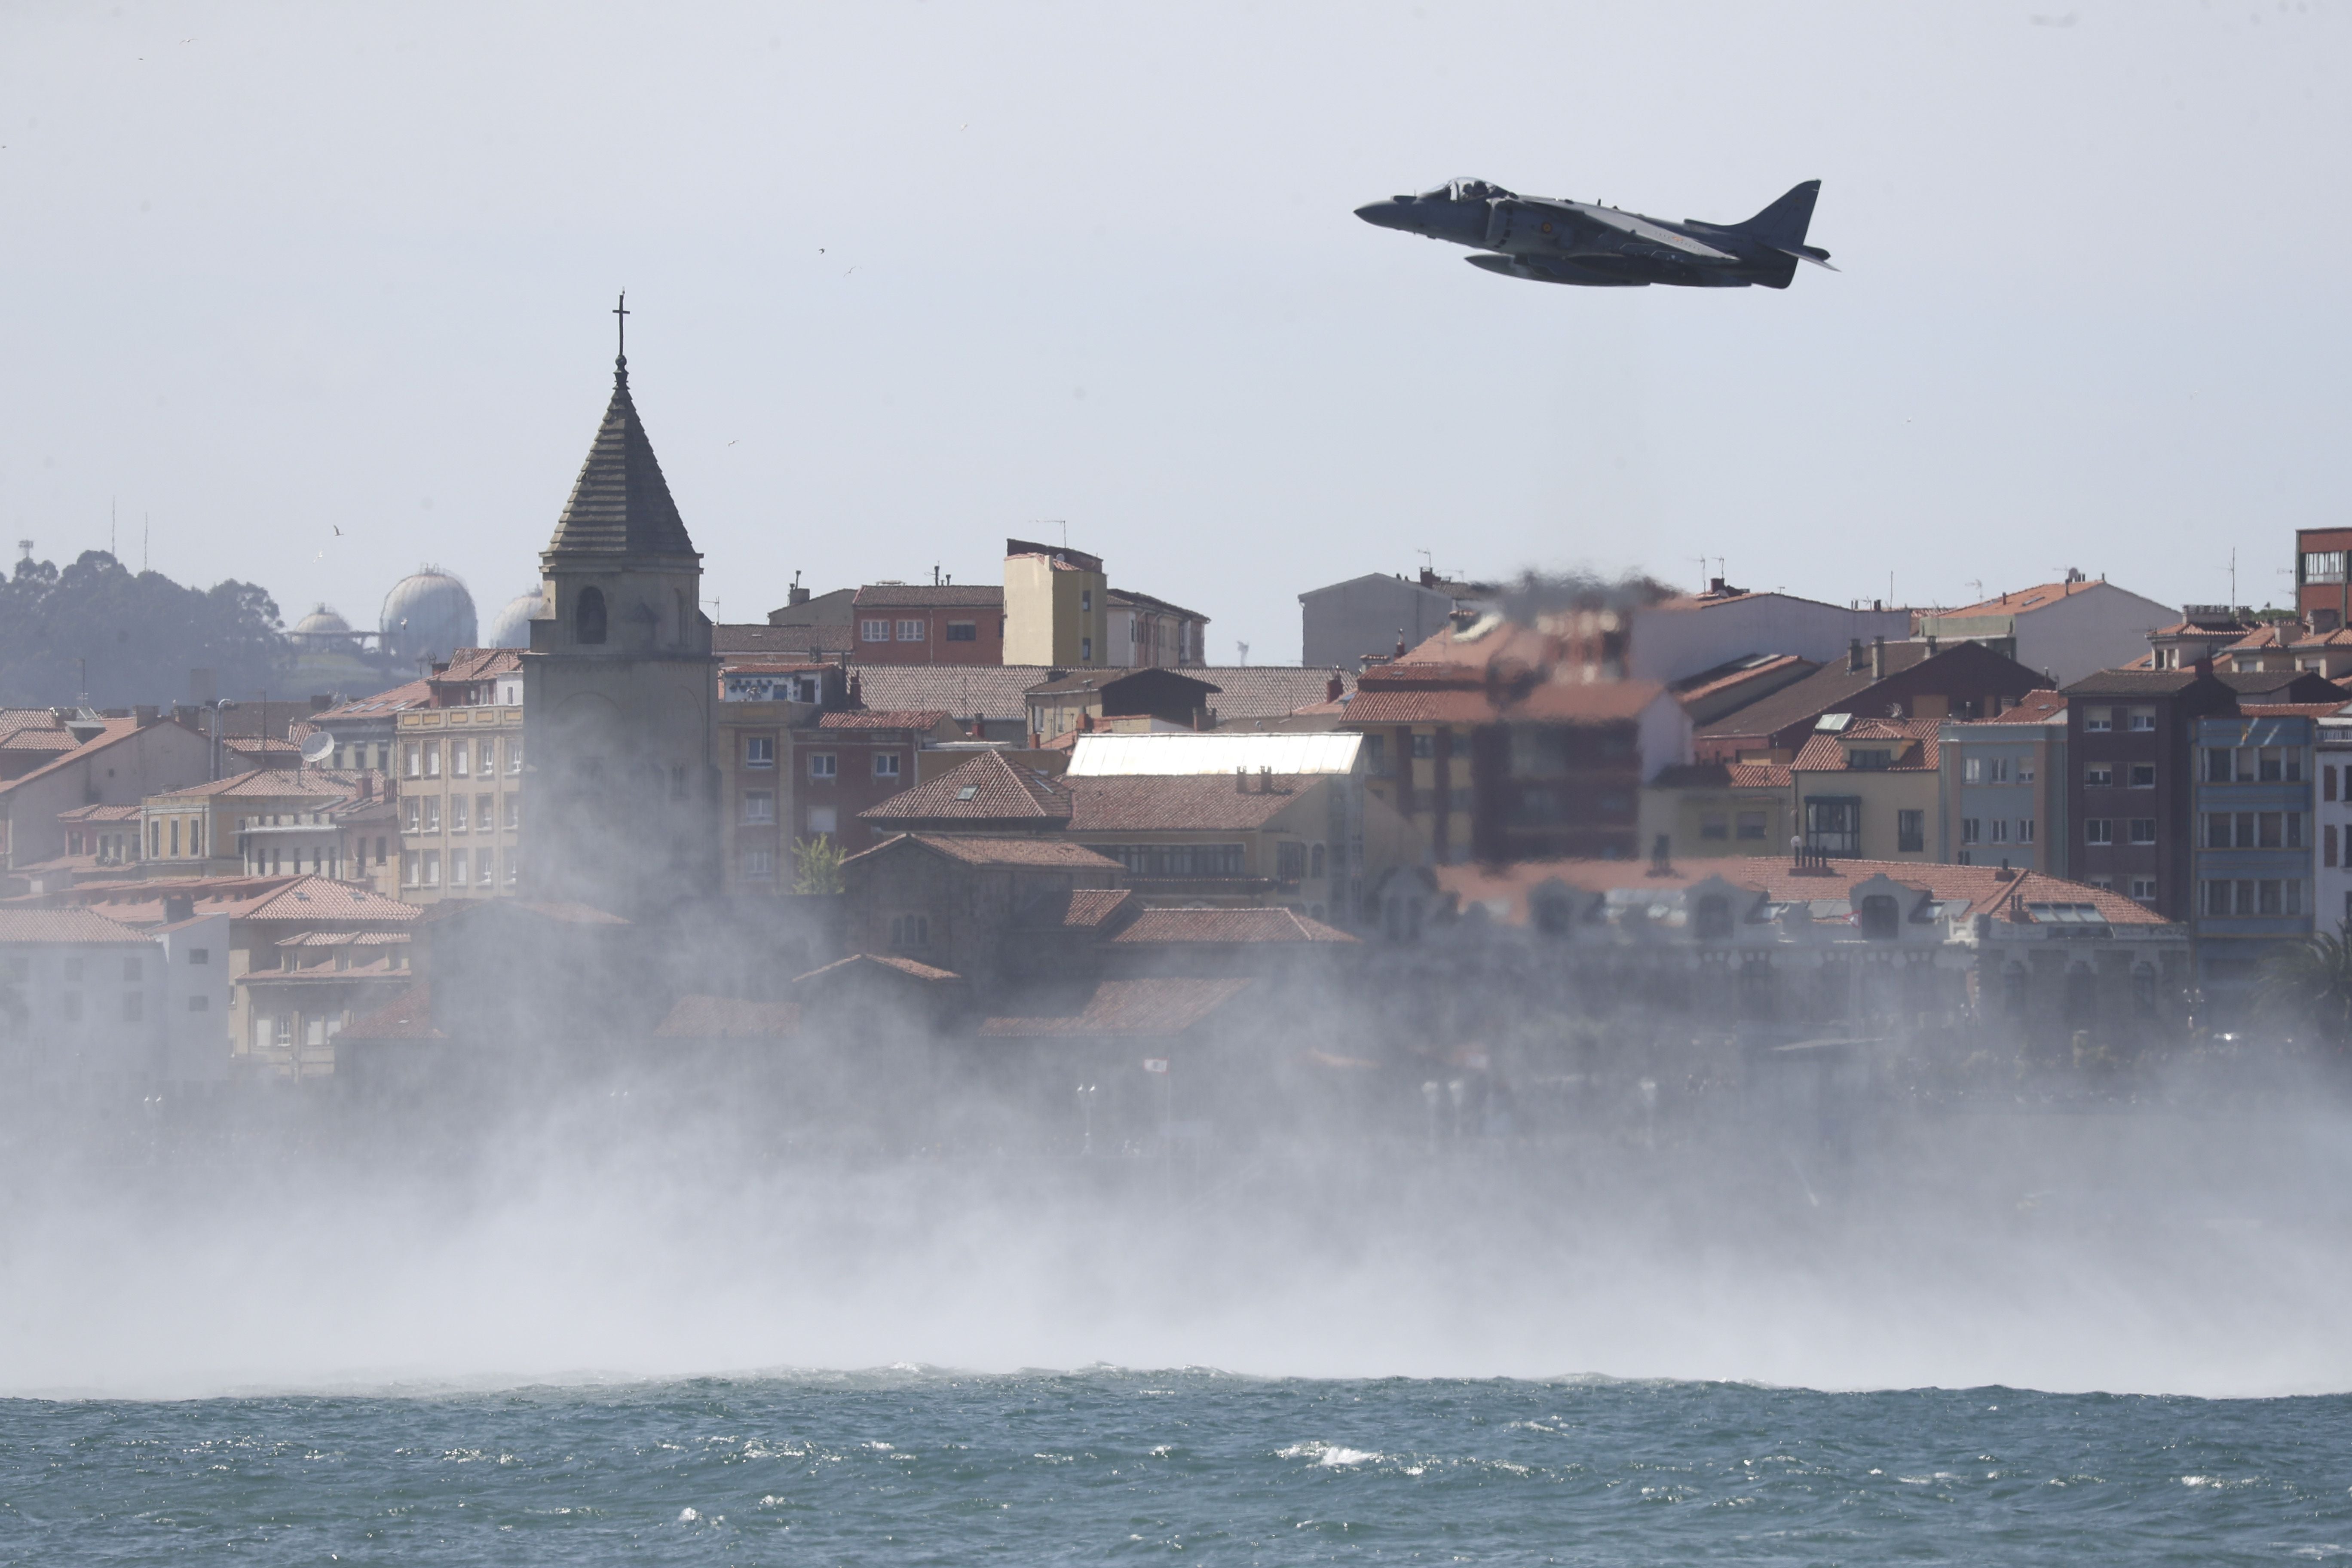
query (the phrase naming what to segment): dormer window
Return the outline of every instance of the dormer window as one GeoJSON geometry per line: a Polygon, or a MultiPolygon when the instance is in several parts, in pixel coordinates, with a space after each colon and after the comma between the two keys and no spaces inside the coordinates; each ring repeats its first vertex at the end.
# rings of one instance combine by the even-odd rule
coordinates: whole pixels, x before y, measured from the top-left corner
{"type": "Polygon", "coordinates": [[[601,589],[592,585],[582,589],[576,600],[574,609],[575,641],[581,644],[604,644],[607,636],[607,611],[605,600],[601,589]]]}

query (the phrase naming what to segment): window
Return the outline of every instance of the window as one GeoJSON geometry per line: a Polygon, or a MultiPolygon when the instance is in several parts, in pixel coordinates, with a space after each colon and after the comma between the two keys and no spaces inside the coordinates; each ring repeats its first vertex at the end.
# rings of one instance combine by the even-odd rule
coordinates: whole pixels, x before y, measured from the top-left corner
{"type": "Polygon", "coordinates": [[[2105,707],[2084,709],[2084,729],[2085,732],[2098,733],[2110,732],[2113,728],[2113,709],[2105,707]]]}
{"type": "Polygon", "coordinates": [[[944,640],[950,642],[975,642],[977,638],[977,626],[974,621],[950,621],[946,623],[944,640]]]}
{"type": "Polygon", "coordinates": [[[2109,763],[2085,764],[2084,771],[2084,784],[2086,787],[2107,787],[2113,784],[2113,769],[2109,763]]]}
{"type": "Polygon", "coordinates": [[[424,852],[424,887],[436,889],[441,885],[441,856],[439,850],[428,850],[424,852]]]}
{"type": "Polygon", "coordinates": [[[2135,732],[2153,732],[2156,728],[2156,712],[2153,707],[2134,707],[2128,710],[2128,730],[2135,732]]]}
{"type": "Polygon", "coordinates": [[[894,752],[876,752],[873,757],[873,773],[876,778],[894,779],[899,776],[901,761],[899,754],[894,752]]]}
{"type": "Polygon", "coordinates": [[[1819,854],[1853,856],[1861,853],[1860,836],[1861,800],[1855,797],[1815,797],[1805,800],[1805,847],[1819,854]]]}
{"type": "Polygon", "coordinates": [[[495,831],[496,818],[495,796],[488,795],[479,795],[475,797],[475,830],[478,833],[489,833],[495,831]]]}
{"type": "Polygon", "coordinates": [[[450,887],[460,888],[467,886],[471,881],[469,853],[467,849],[460,847],[450,850],[448,867],[450,887]]]}
{"type": "Polygon", "coordinates": [[[1876,894],[1864,897],[1856,912],[1857,923],[1864,936],[1870,940],[1893,940],[1899,936],[1900,912],[1897,900],[1891,895],[1876,894]]]}
{"type": "Polygon", "coordinates": [[[2204,781],[2210,783],[2228,783],[2233,781],[2232,752],[2229,748],[2211,747],[2205,750],[2204,781]]]}
{"type": "Polygon", "coordinates": [[[573,621],[576,642],[585,645],[603,644],[607,638],[607,615],[605,600],[601,589],[592,585],[582,589],[575,603],[573,621]]]}
{"type": "Polygon", "coordinates": [[[1379,734],[1368,734],[1363,737],[1362,748],[1366,762],[1366,772],[1372,776],[1386,776],[1389,771],[1386,755],[1386,737],[1379,734]]]}
{"type": "Polygon", "coordinates": [[[2259,836],[2256,847],[2266,848],[2283,847],[2284,844],[2282,821],[2284,814],[2273,812],[2256,813],[2259,836]]]}
{"type": "Polygon", "coordinates": [[[1412,737],[1412,755],[1416,760],[1433,759],[1434,755],[1434,733],[1415,731],[1412,737]]]}
{"type": "Polygon", "coordinates": [[[1244,846],[1234,844],[1165,844],[1088,845],[1085,847],[1121,864],[1132,876],[1169,879],[1237,877],[1247,875],[1244,846]]]}
{"type": "Polygon", "coordinates": [[[441,826],[441,796],[427,796],[423,799],[424,811],[423,832],[439,832],[441,826]]]}
{"type": "Polygon", "coordinates": [[[2322,769],[2322,781],[2323,784],[2322,796],[2324,800],[2332,802],[2337,798],[2337,768],[2331,764],[2322,769]]]}
{"type": "Polygon", "coordinates": [[[1962,818],[1960,825],[1960,837],[1963,845],[1971,845],[1980,842],[1980,820],[1976,818],[1962,818]]]}
{"type": "Polygon", "coordinates": [[[504,854],[505,885],[510,889],[517,887],[519,880],[519,852],[511,849],[504,854]]]}
{"type": "Polygon", "coordinates": [[[1092,595],[1090,589],[1081,589],[1081,613],[1090,613],[1092,608],[1092,595]]]}
{"type": "Polygon", "coordinates": [[[2301,813],[2289,812],[2284,815],[2285,847],[2298,849],[2305,847],[2304,816],[2301,813]]]}
{"type": "Polygon", "coordinates": [[[471,745],[466,741],[461,739],[450,742],[450,770],[453,776],[461,778],[470,776],[471,745]]]}
{"type": "Polygon", "coordinates": [[[902,950],[926,948],[929,944],[928,916],[921,914],[902,914],[890,917],[890,946],[902,950]]]}
{"type": "Polygon", "coordinates": [[[209,997],[205,995],[195,995],[187,999],[187,1010],[191,1012],[205,1012],[209,1010],[209,997]]]}
{"type": "Polygon", "coordinates": [[[2034,764],[2031,755],[2018,760],[2016,773],[2017,783],[2029,784],[2034,782],[2036,775],[2034,764]]]}
{"type": "Polygon", "coordinates": [[[1984,782],[1985,766],[1983,758],[1972,756],[1966,759],[1963,764],[1963,783],[1973,784],[1984,782]]]}
{"type": "Polygon", "coordinates": [[[198,947],[189,949],[187,962],[192,965],[207,965],[209,962],[209,949],[198,947]]]}
{"type": "Polygon", "coordinates": [[[2154,902],[2157,895],[2156,879],[2150,877],[2135,877],[2130,879],[2130,895],[2135,900],[2145,903],[2154,902]]]}
{"type": "Polygon", "coordinates": [[[887,643],[890,639],[890,623],[887,618],[860,619],[860,640],[868,643],[887,643]]]}
{"type": "Polygon", "coordinates": [[[926,640],[926,623],[919,619],[901,619],[897,622],[897,640],[903,642],[921,642],[926,640]]]}
{"type": "Polygon", "coordinates": [[[1727,815],[1723,813],[1702,813],[1700,818],[1699,836],[1702,840],[1727,840],[1729,837],[1729,820],[1727,815]]]}
{"type": "Polygon", "coordinates": [[[2258,883],[2259,894],[2258,912],[2263,915],[2277,915],[2284,912],[2282,892],[2283,884],[2277,879],[2263,879],[2258,883]]]}
{"type": "Polygon", "coordinates": [[[1897,810],[1897,852],[1915,853],[1924,852],[1924,810],[1897,810]]]}
{"type": "Polygon", "coordinates": [[[2258,751],[2258,782],[2281,782],[2284,778],[2284,770],[2282,750],[2276,747],[2263,747],[2258,751]]]}
{"type": "Polygon", "coordinates": [[[747,792],[743,797],[743,821],[748,824],[759,825],[772,824],[775,820],[775,797],[772,791],[747,792]]]}
{"type": "Polygon", "coordinates": [[[1855,749],[1848,752],[1848,766],[1855,770],[1880,771],[1887,769],[1891,764],[1893,752],[1885,749],[1855,749]]]}
{"type": "Polygon", "coordinates": [[[174,817],[169,820],[169,854],[175,858],[181,854],[181,823],[179,818],[174,817]]]}
{"type": "Polygon", "coordinates": [[[837,756],[833,753],[812,753],[809,758],[809,776],[815,780],[831,780],[837,776],[837,756]]]}
{"type": "Polygon", "coordinates": [[[2128,786],[2135,789],[2153,789],[2156,784],[2157,769],[2155,763],[2133,763],[2129,765],[2128,786]]]}
{"type": "Polygon", "coordinates": [[[2305,584],[2333,584],[2346,582],[2347,552],[2308,552],[2302,553],[2303,580],[2305,584]]]}
{"type": "Polygon", "coordinates": [[[1081,638],[1081,662],[1090,662],[1094,657],[1092,640],[1090,637],[1081,638]]]}
{"type": "Polygon", "coordinates": [[[775,742],[773,736],[746,736],[744,745],[744,766],[749,769],[772,769],[775,763],[775,742]]]}
{"type": "Polygon", "coordinates": [[[425,742],[424,748],[425,777],[429,779],[441,777],[441,753],[438,742],[425,742]]]}
{"type": "Polygon", "coordinates": [[[2019,819],[2017,826],[2017,841],[2021,844],[2033,844],[2036,837],[2035,820],[2032,818],[2019,819]]]}
{"type": "Polygon", "coordinates": [[[452,833],[463,833],[468,830],[467,797],[462,795],[454,795],[449,797],[449,828],[452,833]]]}
{"type": "Polygon", "coordinates": [[[1990,774],[1991,784],[2006,784],[2011,781],[2011,759],[2005,757],[1997,757],[1990,760],[1990,774]]]}
{"type": "Polygon", "coordinates": [[[1734,921],[1729,900],[1721,895],[1711,895],[1699,900],[1696,912],[1695,933],[1698,941],[1727,942],[1734,933],[1734,921]]]}
{"type": "Polygon", "coordinates": [[[1736,836],[1740,841],[1762,841],[1767,836],[1767,813],[1760,811],[1743,811],[1736,814],[1736,836]]]}
{"type": "Polygon", "coordinates": [[[2107,846],[2114,844],[2113,825],[2112,819],[2090,818],[2085,821],[2085,844],[2095,846],[2107,846]]]}
{"type": "Polygon", "coordinates": [[[2152,818],[2135,818],[2130,820],[2129,834],[2129,842],[2136,845],[2154,845],[2157,841],[2157,820],[2152,818]]]}
{"type": "Polygon", "coordinates": [[[740,877],[748,880],[766,880],[774,879],[776,865],[776,852],[772,847],[742,849],[739,858],[740,877]]]}
{"type": "Polygon", "coordinates": [[[821,691],[821,682],[819,677],[810,675],[794,678],[793,700],[806,704],[814,704],[820,700],[821,691]]]}
{"type": "Polygon", "coordinates": [[[815,837],[826,837],[835,832],[837,818],[836,808],[830,806],[813,806],[806,812],[807,832],[815,837]]]}
{"type": "Polygon", "coordinates": [[[2009,839],[2009,819],[1995,818],[1990,821],[1991,833],[1990,837],[1992,843],[2006,843],[2009,839]]]}
{"type": "Polygon", "coordinates": [[[1313,879],[1320,879],[1326,877],[1326,846],[1319,842],[1310,846],[1308,877],[1313,879]]]}
{"type": "Polygon", "coordinates": [[[402,858],[402,882],[404,886],[414,887],[420,885],[420,875],[421,857],[415,852],[404,852],[402,858]]]}
{"type": "Polygon", "coordinates": [[[520,738],[510,736],[505,741],[506,772],[510,777],[521,774],[523,763],[522,743],[520,738]]]}
{"type": "Polygon", "coordinates": [[[509,795],[505,797],[504,809],[504,826],[510,831],[519,830],[520,805],[520,796],[516,795],[509,795]]]}
{"type": "Polygon", "coordinates": [[[403,749],[404,777],[416,778],[421,776],[421,747],[415,743],[407,743],[403,749]]]}

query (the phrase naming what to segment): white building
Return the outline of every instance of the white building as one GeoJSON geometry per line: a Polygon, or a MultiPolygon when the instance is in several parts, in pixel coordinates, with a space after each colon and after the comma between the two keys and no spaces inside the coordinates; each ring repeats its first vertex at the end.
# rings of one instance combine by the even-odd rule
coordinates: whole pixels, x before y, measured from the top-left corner
{"type": "Polygon", "coordinates": [[[1944,641],[1969,640],[2010,645],[2003,651],[2030,668],[2045,672],[2053,687],[2063,687],[2100,670],[2123,668],[2148,654],[2151,635],[2181,622],[2178,610],[2074,571],[2063,581],[2006,593],[1979,604],[1923,616],[1919,634],[1944,641]]]}
{"type": "Polygon", "coordinates": [[[154,940],[86,908],[0,909],[0,1080],[13,1096],[41,1089],[131,1089],[159,1078],[163,1065],[166,988],[163,958],[154,940]]]}
{"type": "Polygon", "coordinates": [[[1726,587],[1718,578],[1705,595],[1666,600],[1632,611],[1626,675],[1669,685],[1755,654],[1794,655],[1821,664],[1845,658],[1855,642],[1867,646],[1879,637],[1896,643],[1910,637],[1910,613],[1906,609],[1850,608],[1774,592],[1752,592],[1726,587]]]}
{"type": "Polygon", "coordinates": [[[1488,584],[1449,581],[1424,568],[1416,579],[1381,574],[1370,574],[1298,595],[1302,609],[1302,666],[1335,667],[1354,674],[1366,655],[1397,652],[1415,647],[1445,626],[1455,611],[1482,611],[1490,607],[1497,591],[1488,584]]]}

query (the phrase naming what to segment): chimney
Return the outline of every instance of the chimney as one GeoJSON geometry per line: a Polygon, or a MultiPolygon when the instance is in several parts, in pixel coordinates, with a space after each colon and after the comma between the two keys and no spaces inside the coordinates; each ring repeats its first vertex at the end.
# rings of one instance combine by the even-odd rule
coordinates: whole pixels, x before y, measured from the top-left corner
{"type": "Polygon", "coordinates": [[[363,801],[373,800],[374,792],[373,776],[373,773],[362,772],[359,783],[358,799],[363,801]]]}
{"type": "Polygon", "coordinates": [[[1334,673],[1328,679],[1326,686],[1326,701],[1339,701],[1344,694],[1344,681],[1339,674],[1334,673]]]}
{"type": "Polygon", "coordinates": [[[1267,765],[1261,765],[1258,775],[1258,793],[1272,793],[1273,784],[1273,769],[1267,765]]]}
{"type": "Polygon", "coordinates": [[[1395,646],[1395,657],[1402,659],[1407,651],[1407,642],[1403,629],[1400,626],[1395,646]]]}
{"type": "Polygon", "coordinates": [[[1873,679],[1883,679],[1886,674],[1885,657],[1885,639],[1882,634],[1874,637],[1872,645],[1870,664],[1873,679]]]}
{"type": "Polygon", "coordinates": [[[159,707],[155,705],[134,705],[133,713],[138,728],[149,727],[160,721],[161,715],[159,707]]]}
{"type": "Polygon", "coordinates": [[[1925,637],[1925,657],[1931,659],[1938,654],[1938,639],[1935,634],[1927,634],[1925,637]]]}
{"type": "Polygon", "coordinates": [[[1661,833],[1654,837],[1653,848],[1651,871],[1653,875],[1672,875],[1673,871],[1670,852],[1670,835],[1661,833]]]}
{"type": "Polygon", "coordinates": [[[163,901],[164,923],[176,923],[192,919],[194,914],[194,896],[187,894],[166,894],[163,901]]]}
{"type": "Polygon", "coordinates": [[[1236,794],[1244,794],[1248,793],[1248,771],[1245,765],[1237,764],[1234,771],[1236,794]]]}
{"type": "Polygon", "coordinates": [[[1718,575],[1708,580],[1707,594],[1714,596],[1721,596],[1726,593],[1725,584],[1726,580],[1718,575]]]}
{"type": "Polygon", "coordinates": [[[847,687],[847,707],[852,710],[863,709],[862,689],[862,677],[856,673],[853,673],[848,677],[847,687]]]}
{"type": "Polygon", "coordinates": [[[1850,639],[1849,655],[1849,673],[1860,673],[1865,667],[1864,646],[1859,637],[1850,639]]]}

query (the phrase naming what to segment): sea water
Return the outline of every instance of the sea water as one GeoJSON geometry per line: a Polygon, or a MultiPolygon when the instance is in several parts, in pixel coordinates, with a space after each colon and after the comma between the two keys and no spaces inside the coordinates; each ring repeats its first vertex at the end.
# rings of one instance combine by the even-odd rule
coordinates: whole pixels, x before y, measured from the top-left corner
{"type": "Polygon", "coordinates": [[[2294,1563],[2352,1558],[2352,1397],[2221,1400],[1976,1389],[1830,1393],[1720,1383],[1258,1379],[1203,1371],[1091,1370],[988,1376],[904,1367],[866,1373],[460,1391],[276,1394],[180,1401],[0,1401],[0,1559],[9,1563],[1049,1563],[1157,1559],[1211,1563],[2294,1563]]]}

